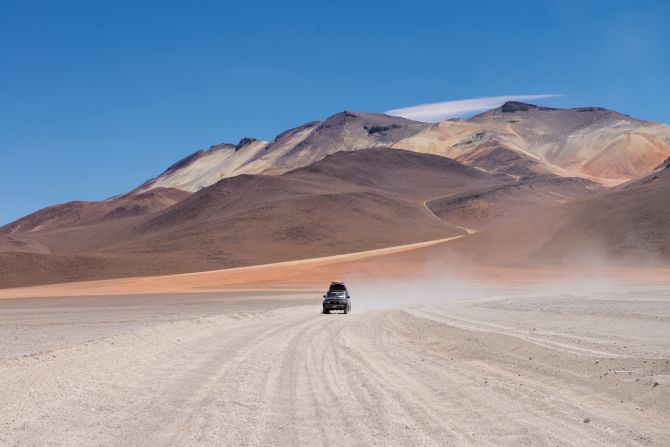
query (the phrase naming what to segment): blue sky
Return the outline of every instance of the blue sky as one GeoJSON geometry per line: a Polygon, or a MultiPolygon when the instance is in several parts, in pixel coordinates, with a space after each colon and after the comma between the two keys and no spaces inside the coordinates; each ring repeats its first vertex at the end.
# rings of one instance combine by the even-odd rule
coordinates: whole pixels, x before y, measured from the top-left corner
{"type": "Polygon", "coordinates": [[[246,135],[269,140],[283,130],[342,110],[383,111],[427,103],[491,96],[563,94],[537,102],[560,107],[595,105],[611,108],[641,118],[670,123],[670,1],[480,1],[476,2],[372,1],[305,2],[205,1],[0,1],[0,225],[41,207],[71,200],[98,200],[129,190],[192,151],[221,142],[235,142],[246,135]]]}

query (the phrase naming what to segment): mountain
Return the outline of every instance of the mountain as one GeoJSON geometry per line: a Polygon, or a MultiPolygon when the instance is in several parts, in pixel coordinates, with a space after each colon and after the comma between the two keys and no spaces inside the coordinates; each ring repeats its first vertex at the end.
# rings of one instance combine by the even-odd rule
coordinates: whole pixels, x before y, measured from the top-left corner
{"type": "Polygon", "coordinates": [[[636,119],[604,108],[592,107],[568,109],[557,109],[516,102],[507,102],[503,106],[475,116],[467,120],[449,120],[438,123],[425,130],[394,144],[394,147],[446,156],[487,171],[507,174],[514,177],[551,173],[563,176],[579,176],[610,185],[622,183],[646,174],[670,155],[670,126],[636,119]]]}
{"type": "Polygon", "coordinates": [[[230,177],[246,172],[241,167],[250,161],[267,147],[268,143],[250,138],[243,138],[237,145],[229,144],[221,144],[215,145],[206,150],[199,150],[170,166],[161,175],[146,182],[134,190],[132,194],[139,194],[159,187],[175,188],[185,191],[194,192],[210,185],[223,178],[230,177]]]}
{"type": "Polygon", "coordinates": [[[425,206],[425,202],[435,197],[503,184],[502,180],[444,157],[386,148],[337,152],[307,166],[277,176],[245,174],[221,180],[156,213],[100,221],[66,228],[61,226],[10,235],[24,243],[22,252],[0,254],[0,269],[5,273],[0,280],[0,286],[18,285],[68,280],[196,271],[337,254],[461,235],[463,230],[438,218],[425,206]]]}
{"type": "Polygon", "coordinates": [[[193,192],[210,185],[222,179],[242,174],[264,174],[277,175],[310,164],[338,151],[349,151],[381,146],[389,146],[426,128],[427,124],[412,121],[402,118],[379,114],[344,111],[336,114],[323,121],[315,121],[281,133],[271,143],[245,138],[236,145],[224,144],[214,146],[207,150],[200,150],[173,165],[160,175],[137,188],[133,193],[139,193],[158,187],[171,187],[193,192]]]}
{"type": "Polygon", "coordinates": [[[281,133],[271,143],[246,137],[236,144],[221,144],[197,151],[171,166],[160,175],[144,183],[130,193],[136,194],[160,187],[173,188],[194,192],[220,180],[242,174],[260,174],[277,175],[310,164],[336,152],[385,146],[445,156],[490,173],[504,175],[514,179],[549,174],[570,177],[578,176],[609,185],[623,183],[648,173],[670,154],[670,126],[636,119],[613,111],[596,107],[557,109],[516,102],[507,102],[503,106],[465,120],[448,120],[432,125],[389,115],[343,111],[321,121],[314,121],[281,133]]]}
{"type": "Polygon", "coordinates": [[[563,262],[591,254],[614,259],[670,259],[666,232],[670,207],[670,140],[667,126],[643,121],[601,108],[556,109],[509,101],[501,107],[465,120],[448,120],[433,125],[380,114],[344,112],[280,133],[271,143],[244,137],[238,144],[221,144],[193,153],[130,192],[99,202],[72,202],[45,208],[0,228],[0,287],[63,281],[199,271],[323,256],[469,234],[449,246],[449,257],[457,262],[469,260],[485,263],[563,262]]]}
{"type": "Polygon", "coordinates": [[[487,188],[439,198],[430,201],[426,204],[432,212],[444,220],[457,225],[479,230],[493,227],[518,220],[575,200],[591,196],[604,190],[602,186],[589,180],[581,178],[569,178],[552,175],[538,175],[516,182],[511,182],[487,188]]]}
{"type": "Polygon", "coordinates": [[[503,225],[487,229],[455,243],[450,247],[451,255],[460,262],[467,258],[478,263],[538,265],[597,265],[604,266],[616,263],[638,266],[648,264],[667,264],[670,260],[670,234],[667,230],[670,224],[670,159],[655,172],[637,181],[588,197],[569,202],[503,225]]]}
{"type": "Polygon", "coordinates": [[[631,189],[643,186],[654,186],[656,187],[670,183],[670,157],[663,161],[655,170],[644,176],[627,183],[620,186],[619,189],[631,189]]]}
{"type": "Polygon", "coordinates": [[[29,233],[37,231],[54,230],[91,224],[105,221],[156,213],[169,207],[189,196],[190,193],[177,189],[157,188],[150,191],[135,195],[117,197],[102,201],[95,202],[75,201],[48,207],[28,215],[0,228],[0,235],[11,235],[19,233],[29,233]]]}
{"type": "Polygon", "coordinates": [[[423,202],[446,192],[453,194],[489,186],[503,184],[503,181],[480,171],[466,166],[452,159],[426,154],[413,153],[409,151],[384,148],[373,148],[358,151],[336,153],[305,167],[296,169],[283,174],[283,178],[298,179],[318,185],[326,185],[329,190],[333,188],[373,190],[382,193],[423,202]]]}

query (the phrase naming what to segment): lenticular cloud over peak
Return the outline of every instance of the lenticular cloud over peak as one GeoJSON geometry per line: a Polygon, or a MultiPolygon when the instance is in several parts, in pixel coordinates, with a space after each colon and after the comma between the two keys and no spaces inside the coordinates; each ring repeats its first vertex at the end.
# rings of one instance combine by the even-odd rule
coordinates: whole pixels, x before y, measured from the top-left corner
{"type": "Polygon", "coordinates": [[[445,119],[467,115],[487,110],[498,107],[508,101],[525,101],[543,99],[560,96],[559,94],[537,94],[535,95],[511,95],[482,97],[442,102],[423,104],[402,108],[387,110],[386,114],[424,122],[438,122],[445,119]]]}

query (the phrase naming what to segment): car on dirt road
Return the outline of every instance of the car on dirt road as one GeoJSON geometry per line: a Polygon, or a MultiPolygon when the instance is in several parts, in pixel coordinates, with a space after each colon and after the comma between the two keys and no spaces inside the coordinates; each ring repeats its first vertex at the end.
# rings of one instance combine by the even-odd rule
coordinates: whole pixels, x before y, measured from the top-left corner
{"type": "Polygon", "coordinates": [[[332,282],[327,292],[323,297],[323,313],[327,314],[333,311],[342,311],[344,314],[348,314],[351,310],[350,296],[346,287],[343,282],[332,282]]]}

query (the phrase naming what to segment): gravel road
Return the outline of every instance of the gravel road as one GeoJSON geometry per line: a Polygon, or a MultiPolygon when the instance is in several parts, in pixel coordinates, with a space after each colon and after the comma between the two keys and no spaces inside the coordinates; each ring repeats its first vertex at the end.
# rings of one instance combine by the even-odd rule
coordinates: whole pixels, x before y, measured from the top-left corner
{"type": "Polygon", "coordinates": [[[348,315],[321,315],[319,304],[299,305],[288,297],[270,300],[253,297],[223,305],[210,296],[191,301],[172,297],[167,302],[99,297],[47,302],[13,301],[0,306],[0,330],[3,337],[0,361],[0,445],[120,445],[254,445],[394,445],[401,446],[432,445],[563,446],[581,445],[670,446],[670,292],[655,291],[578,295],[559,294],[460,300],[410,307],[357,309],[348,315]]]}

